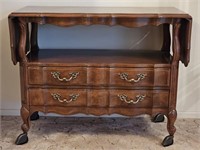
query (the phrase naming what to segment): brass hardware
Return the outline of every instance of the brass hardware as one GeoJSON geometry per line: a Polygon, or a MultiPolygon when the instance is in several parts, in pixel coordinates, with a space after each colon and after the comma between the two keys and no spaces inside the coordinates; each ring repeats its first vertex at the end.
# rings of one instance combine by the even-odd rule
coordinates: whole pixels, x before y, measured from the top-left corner
{"type": "Polygon", "coordinates": [[[128,82],[132,82],[136,83],[144,79],[144,78],[148,75],[146,74],[141,73],[137,74],[137,79],[128,79],[128,73],[119,73],[119,75],[122,80],[126,80],[128,82]]]}
{"type": "Polygon", "coordinates": [[[121,95],[119,95],[117,96],[121,99],[120,100],[125,102],[129,104],[131,103],[136,104],[141,101],[143,101],[146,96],[147,95],[140,95],[142,94],[136,95],[135,99],[128,99],[128,96],[124,94],[121,95]]]}
{"type": "Polygon", "coordinates": [[[62,73],[59,72],[51,72],[51,73],[54,78],[59,80],[60,81],[64,81],[68,82],[74,79],[76,79],[79,74],[79,72],[75,72],[69,73],[70,77],[68,79],[64,77],[65,78],[60,78],[60,74],[62,73]]]}
{"type": "Polygon", "coordinates": [[[65,99],[61,99],[62,96],[60,94],[56,93],[53,93],[51,94],[54,100],[57,100],[62,103],[65,102],[65,103],[69,103],[73,101],[77,100],[77,99],[79,95],[80,94],[71,94],[69,95],[70,99],[68,100],[64,98],[65,99]]]}

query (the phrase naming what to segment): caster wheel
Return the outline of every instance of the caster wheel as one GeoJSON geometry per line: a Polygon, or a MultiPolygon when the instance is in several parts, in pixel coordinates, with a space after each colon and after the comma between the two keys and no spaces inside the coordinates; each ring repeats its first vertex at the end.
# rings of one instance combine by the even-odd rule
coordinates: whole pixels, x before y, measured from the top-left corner
{"type": "Polygon", "coordinates": [[[40,119],[39,118],[38,112],[34,112],[30,117],[31,122],[32,121],[40,119]]]}
{"type": "Polygon", "coordinates": [[[165,137],[162,143],[162,144],[164,147],[172,145],[174,141],[173,138],[173,136],[169,135],[165,137]]]}
{"type": "Polygon", "coordinates": [[[28,138],[27,133],[24,133],[20,134],[17,138],[15,142],[16,145],[20,145],[24,144],[28,142],[28,138]]]}
{"type": "Polygon", "coordinates": [[[158,114],[152,118],[152,122],[156,123],[163,122],[164,122],[164,118],[165,119],[163,114],[158,114]]]}

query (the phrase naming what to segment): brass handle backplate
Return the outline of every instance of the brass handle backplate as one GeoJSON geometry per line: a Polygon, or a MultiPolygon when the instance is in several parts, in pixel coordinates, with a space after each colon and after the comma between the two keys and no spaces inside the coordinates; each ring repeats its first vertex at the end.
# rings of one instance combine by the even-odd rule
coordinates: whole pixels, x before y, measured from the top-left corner
{"type": "Polygon", "coordinates": [[[132,82],[136,83],[144,79],[147,75],[148,74],[145,74],[141,73],[137,74],[137,79],[128,79],[128,75],[129,77],[128,73],[119,73],[120,78],[123,80],[127,81],[128,82],[132,82]]]}
{"type": "Polygon", "coordinates": [[[76,79],[79,74],[79,72],[75,72],[69,73],[70,78],[69,76],[69,78],[64,78],[66,77],[62,78],[60,76],[61,73],[59,72],[51,72],[51,73],[53,77],[54,78],[59,80],[60,81],[64,81],[68,82],[74,79],[76,79]]]}
{"type": "Polygon", "coordinates": [[[80,94],[71,94],[69,95],[69,99],[63,98],[65,99],[60,99],[63,97],[59,94],[57,93],[53,93],[51,94],[53,98],[53,99],[58,101],[62,103],[66,102],[64,103],[69,103],[73,101],[77,100],[77,99],[79,95],[80,94]]]}
{"type": "Polygon", "coordinates": [[[127,95],[123,94],[120,95],[119,93],[118,98],[119,96],[120,100],[125,102],[129,104],[132,103],[132,104],[136,104],[141,101],[143,101],[146,96],[147,95],[140,95],[142,94],[136,95],[135,99],[129,99],[127,95]]]}

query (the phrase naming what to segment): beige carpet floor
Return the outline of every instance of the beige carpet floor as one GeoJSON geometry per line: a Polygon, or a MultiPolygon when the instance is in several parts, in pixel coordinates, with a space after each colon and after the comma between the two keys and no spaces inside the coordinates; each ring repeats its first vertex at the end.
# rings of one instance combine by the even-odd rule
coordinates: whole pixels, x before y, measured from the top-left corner
{"type": "Polygon", "coordinates": [[[24,145],[15,145],[14,143],[17,136],[22,132],[20,128],[22,122],[20,117],[4,116],[1,119],[1,127],[0,150],[200,150],[200,119],[178,119],[176,122],[177,131],[175,135],[174,145],[164,148],[161,145],[162,139],[168,134],[166,128],[166,120],[162,123],[151,123],[149,116],[144,116],[133,118],[80,118],[76,117],[72,118],[66,117],[41,117],[39,120],[31,122],[31,128],[28,135],[29,137],[29,142],[24,145]]]}

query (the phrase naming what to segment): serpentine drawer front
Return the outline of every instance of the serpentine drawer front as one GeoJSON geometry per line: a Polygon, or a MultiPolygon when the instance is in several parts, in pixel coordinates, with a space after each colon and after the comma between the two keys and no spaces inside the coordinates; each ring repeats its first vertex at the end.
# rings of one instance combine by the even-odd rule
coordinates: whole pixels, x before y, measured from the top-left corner
{"type": "Polygon", "coordinates": [[[170,78],[170,69],[168,68],[103,68],[87,67],[89,68],[81,67],[28,67],[29,80],[29,84],[34,84],[57,85],[93,85],[100,86],[98,85],[111,86],[128,86],[132,87],[137,86],[169,86],[170,78]]]}
{"type": "MultiPolygon", "coordinates": [[[[180,60],[186,67],[189,62],[192,18],[191,16],[175,8],[124,8],[78,7],[63,7],[49,6],[47,7],[35,6],[33,7],[26,7],[9,15],[10,44],[13,64],[19,63],[20,68],[21,98],[21,115],[23,122],[22,127],[23,133],[18,136],[15,143],[19,145],[28,142],[28,138],[27,134],[31,124],[30,119],[35,120],[39,118],[38,112],[51,113],[55,113],[65,115],[70,115],[80,113],[95,115],[99,116],[104,115],[119,114],[127,116],[134,116],[148,114],[153,122],[162,122],[165,114],[167,120],[167,130],[169,135],[165,137],[162,143],[163,146],[168,146],[173,144],[173,140],[176,129],[174,125],[177,116],[176,107],[176,101],[178,82],[178,69],[180,60]],[[91,44],[82,49],[78,48],[72,49],[68,48],[60,49],[55,45],[60,42],[52,41],[47,37],[44,38],[54,43],[54,47],[49,46],[45,49],[41,49],[38,44],[38,25],[50,24],[47,30],[56,25],[64,28],[77,25],[88,26],[83,30],[89,30],[94,25],[98,25],[94,29],[98,30],[101,24],[106,28],[106,33],[113,34],[117,39],[128,38],[123,32],[115,32],[114,26],[123,26],[123,30],[140,32],[139,28],[154,28],[145,40],[149,39],[149,35],[153,40],[148,42],[148,45],[142,45],[147,42],[140,41],[140,36],[136,44],[132,41],[126,44],[127,49],[120,47],[113,49],[107,48],[101,49],[95,45],[92,36],[91,44]],[[113,31],[107,33],[107,28],[113,31]],[[156,49],[153,48],[158,45],[156,49]]],[[[105,38],[109,43],[107,36],[100,37],[97,42],[104,46],[105,38]]],[[[58,32],[54,32],[56,38],[60,39],[58,32]]],[[[76,31],[76,35],[72,39],[78,36],[76,31]]],[[[82,37],[86,37],[82,32],[82,37]]],[[[121,41],[118,43],[111,43],[118,45],[121,41]]],[[[97,33],[93,36],[99,36],[97,33]]],[[[70,39],[69,35],[65,35],[70,39]]],[[[83,33],[87,34],[87,31],[83,33]]]]}
{"type": "Polygon", "coordinates": [[[73,68],[65,67],[28,67],[29,80],[29,84],[36,84],[55,85],[86,85],[87,83],[87,73],[86,68],[77,67],[73,68]]]}
{"type": "Polygon", "coordinates": [[[29,92],[30,101],[30,105],[43,106],[43,105],[48,106],[62,106],[67,107],[67,106],[96,107],[123,107],[150,108],[154,107],[161,108],[167,108],[168,106],[169,93],[168,91],[160,90],[108,90],[96,89],[98,90],[90,89],[37,89],[30,89],[29,92]]]}
{"type": "Polygon", "coordinates": [[[111,90],[110,93],[110,107],[126,107],[149,108],[155,107],[162,108],[167,108],[168,106],[169,91],[164,91],[163,90],[159,91],[147,90],[111,90]]]}
{"type": "Polygon", "coordinates": [[[29,89],[30,105],[40,105],[40,106],[44,105],[61,106],[87,106],[87,95],[86,90],[78,89],[68,89],[70,90],[62,89],[29,89]]]}
{"type": "Polygon", "coordinates": [[[118,69],[114,68],[115,69],[110,69],[110,85],[119,86],[132,86],[130,87],[137,86],[169,86],[170,76],[170,69],[158,68],[153,69],[149,68],[127,68],[129,69],[122,68],[118,69]]]}

